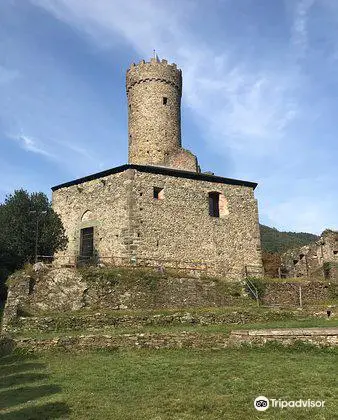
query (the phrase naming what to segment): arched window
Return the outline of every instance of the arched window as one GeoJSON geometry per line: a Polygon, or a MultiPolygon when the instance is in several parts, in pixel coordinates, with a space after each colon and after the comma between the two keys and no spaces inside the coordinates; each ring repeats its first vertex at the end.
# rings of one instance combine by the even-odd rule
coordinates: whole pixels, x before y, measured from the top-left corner
{"type": "Polygon", "coordinates": [[[93,215],[91,211],[90,210],[86,210],[83,214],[81,218],[82,223],[83,222],[93,219],[93,215]]]}

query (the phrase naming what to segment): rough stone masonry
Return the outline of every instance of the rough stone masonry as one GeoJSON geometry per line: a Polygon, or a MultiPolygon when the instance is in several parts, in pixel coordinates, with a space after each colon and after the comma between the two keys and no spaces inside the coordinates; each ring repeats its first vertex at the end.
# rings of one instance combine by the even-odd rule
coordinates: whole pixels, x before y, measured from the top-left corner
{"type": "Polygon", "coordinates": [[[58,265],[74,264],[78,261],[89,261],[117,265],[147,265],[191,269],[236,280],[245,274],[262,274],[262,267],[257,202],[254,196],[256,183],[226,178],[201,172],[195,155],[181,147],[181,112],[182,74],[175,64],[168,64],[166,60],[151,59],[151,61],[132,65],[127,72],[127,89],[129,124],[129,163],[121,166],[53,187],[53,207],[62,219],[69,240],[67,250],[58,253],[55,260],[58,265]]]}

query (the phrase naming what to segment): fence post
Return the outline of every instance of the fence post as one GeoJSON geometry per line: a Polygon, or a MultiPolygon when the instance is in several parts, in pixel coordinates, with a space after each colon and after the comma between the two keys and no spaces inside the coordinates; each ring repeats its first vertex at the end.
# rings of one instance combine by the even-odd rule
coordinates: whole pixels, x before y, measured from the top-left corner
{"type": "Polygon", "coordinates": [[[301,309],[303,308],[302,297],[302,287],[300,284],[299,289],[299,305],[301,309]]]}

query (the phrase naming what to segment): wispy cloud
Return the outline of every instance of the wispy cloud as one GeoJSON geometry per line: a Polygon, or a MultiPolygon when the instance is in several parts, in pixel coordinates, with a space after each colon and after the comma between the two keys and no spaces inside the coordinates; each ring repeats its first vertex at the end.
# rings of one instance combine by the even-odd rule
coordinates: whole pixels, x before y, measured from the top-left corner
{"type": "Polygon", "coordinates": [[[109,38],[113,38],[117,32],[141,55],[147,57],[155,45],[160,54],[174,59],[184,69],[184,100],[187,106],[194,111],[197,121],[202,121],[212,139],[212,143],[217,147],[226,145],[227,148],[266,153],[270,143],[265,140],[273,136],[277,140],[296,116],[298,111],[296,99],[291,96],[296,83],[290,74],[284,75],[280,69],[276,75],[271,71],[258,71],[247,63],[239,60],[226,49],[220,55],[213,45],[202,43],[184,29],[186,24],[187,8],[193,7],[190,2],[179,3],[179,7],[175,7],[176,2],[151,1],[147,0],[140,1],[102,0],[98,3],[86,0],[32,0],[34,4],[41,6],[53,13],[57,18],[77,27],[102,46],[106,46],[109,38]]]}
{"type": "Polygon", "coordinates": [[[297,51],[300,58],[304,57],[307,51],[308,45],[308,18],[310,11],[316,0],[301,0],[295,3],[295,7],[294,20],[292,30],[292,42],[297,51]]]}
{"type": "Polygon", "coordinates": [[[42,155],[49,158],[55,158],[55,156],[51,153],[43,148],[43,146],[42,142],[35,138],[25,135],[21,133],[17,135],[8,135],[8,138],[12,140],[17,142],[22,148],[28,152],[36,153],[37,154],[42,155]]]}

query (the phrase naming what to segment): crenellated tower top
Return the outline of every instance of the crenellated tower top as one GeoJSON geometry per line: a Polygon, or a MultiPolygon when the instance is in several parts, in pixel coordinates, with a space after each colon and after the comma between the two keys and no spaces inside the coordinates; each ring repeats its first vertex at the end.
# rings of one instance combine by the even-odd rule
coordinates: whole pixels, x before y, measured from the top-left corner
{"type": "Polygon", "coordinates": [[[170,84],[178,89],[180,96],[182,92],[182,73],[175,63],[169,65],[167,60],[163,59],[160,61],[155,58],[152,58],[149,63],[142,60],[137,64],[133,63],[127,71],[126,85],[127,89],[127,94],[135,84],[153,81],[157,81],[170,84]]]}

